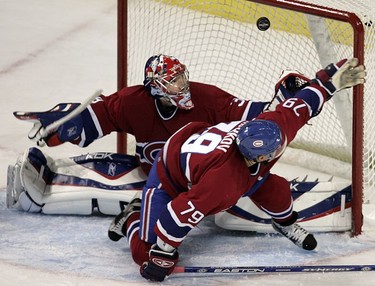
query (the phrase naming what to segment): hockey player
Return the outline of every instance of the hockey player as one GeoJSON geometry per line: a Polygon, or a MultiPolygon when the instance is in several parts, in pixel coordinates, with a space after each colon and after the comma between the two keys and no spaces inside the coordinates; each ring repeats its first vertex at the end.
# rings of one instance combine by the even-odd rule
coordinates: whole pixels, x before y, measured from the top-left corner
{"type": "Polygon", "coordinates": [[[121,214],[117,216],[111,224],[108,232],[109,238],[115,241],[127,236],[134,261],[140,265],[140,273],[144,278],[155,281],[162,281],[172,273],[179,257],[177,249],[191,230],[208,215],[212,215],[230,208],[243,196],[248,196],[265,212],[272,217],[272,227],[304,250],[313,250],[317,245],[314,236],[297,224],[298,213],[294,211],[289,183],[282,177],[269,172],[283,153],[286,147],[295,137],[299,129],[320,112],[324,104],[339,90],[364,83],[365,71],[363,66],[359,64],[356,58],[332,64],[318,72],[310,84],[276,106],[275,111],[262,113],[253,120],[237,121],[212,125],[206,122],[193,122],[176,132],[166,143],[159,154],[152,168],[142,194],[142,199],[135,197],[121,214]]]}
{"type": "MultiPolygon", "coordinates": [[[[41,131],[53,122],[71,112],[79,104],[60,104],[48,112],[34,113],[31,119],[37,120],[28,137],[39,143],[55,146],[67,142],[84,147],[96,140],[114,131],[121,132],[126,132],[135,136],[136,144],[136,156],[144,172],[148,174],[157,153],[169,137],[180,128],[191,121],[203,121],[212,125],[222,122],[236,120],[249,120],[260,114],[266,106],[267,102],[254,102],[250,100],[241,100],[215,86],[196,82],[190,82],[187,67],[174,57],[161,54],[150,57],[147,61],[144,70],[144,81],[142,85],[127,87],[109,96],[100,96],[81,113],[49,134],[43,135],[41,131]]],[[[45,189],[36,190],[51,183],[51,180],[29,186],[22,184],[23,180],[18,180],[20,184],[8,182],[8,201],[10,206],[18,203],[19,194],[32,188],[27,196],[21,196],[26,200],[32,199],[21,204],[27,207],[26,211],[40,211],[46,203],[43,199],[45,189]],[[40,199],[36,201],[34,193],[41,193],[40,199]]],[[[29,168],[18,168],[22,171],[28,171],[38,165],[35,172],[35,178],[40,169],[46,169],[40,165],[40,161],[50,163],[51,158],[47,158],[38,150],[33,149],[20,160],[23,165],[22,159],[32,161],[29,168]]],[[[75,210],[64,209],[63,203],[57,210],[49,208],[49,213],[56,213],[85,214],[86,210],[81,212],[77,209],[79,205],[77,201],[75,210]]],[[[76,200],[77,195],[69,191],[67,186],[63,196],[55,196],[57,200],[62,199],[66,202],[76,200]]],[[[87,206],[92,200],[97,198],[97,193],[90,196],[90,192],[86,191],[84,195],[86,199],[84,203],[90,213],[92,208],[87,206]]],[[[119,200],[117,196],[113,202],[114,215],[118,213],[119,200]]],[[[50,185],[49,202],[59,203],[53,199],[53,185],[50,185]]],[[[28,174],[11,174],[9,180],[17,180],[17,177],[28,174]]],[[[46,176],[39,176],[40,181],[46,176]]],[[[25,118],[24,112],[20,118],[25,118]]],[[[69,204],[65,204],[68,209],[69,204]]]]}

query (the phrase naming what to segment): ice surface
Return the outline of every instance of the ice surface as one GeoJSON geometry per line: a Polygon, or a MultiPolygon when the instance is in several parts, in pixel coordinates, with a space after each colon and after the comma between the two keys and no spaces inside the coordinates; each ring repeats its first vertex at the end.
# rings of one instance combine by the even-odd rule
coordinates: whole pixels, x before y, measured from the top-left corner
{"type": "MultiPolygon", "coordinates": [[[[1,157],[0,178],[0,285],[152,285],[139,276],[138,266],[132,262],[128,246],[125,240],[116,243],[107,239],[107,228],[112,218],[100,216],[83,217],[77,216],[50,216],[25,213],[7,209],[5,204],[6,170],[8,164],[14,164],[17,156],[33,143],[27,140],[27,133],[32,125],[13,119],[12,112],[16,110],[46,110],[59,102],[80,102],[101,87],[106,95],[116,90],[116,0],[59,0],[2,0],[0,10],[0,27],[1,45],[0,70],[1,104],[0,153],[1,157]]],[[[309,252],[299,249],[287,240],[277,235],[263,235],[245,232],[236,232],[219,229],[209,217],[186,240],[180,249],[181,265],[198,266],[209,266],[310,265],[375,264],[375,239],[365,235],[352,239],[348,233],[336,234],[316,234],[319,245],[317,251],[309,252]]],[[[236,275],[200,275],[175,274],[165,281],[165,285],[274,285],[375,285],[375,272],[340,273],[236,275]]],[[[72,156],[91,151],[115,151],[115,137],[111,135],[96,142],[88,148],[82,149],[68,144],[44,151],[55,156],[72,156]]]]}
{"type": "MultiPolygon", "coordinates": [[[[9,284],[0,285],[20,285],[16,281],[27,280],[29,285],[117,285],[121,282],[137,285],[145,283],[138,273],[138,266],[132,262],[129,249],[125,240],[113,242],[107,238],[107,229],[112,217],[94,216],[87,217],[79,216],[50,216],[38,214],[34,215],[7,209],[5,205],[5,192],[0,192],[1,235],[0,271],[1,277],[8,277],[9,284]],[[41,281],[39,277],[45,277],[41,281]],[[47,284],[53,282],[58,284],[47,284]]],[[[350,264],[372,264],[375,251],[375,242],[365,237],[352,238],[347,234],[316,234],[319,245],[318,251],[309,252],[299,249],[286,239],[275,234],[262,235],[246,232],[229,231],[218,228],[209,217],[200,227],[191,233],[180,249],[180,265],[199,266],[266,266],[350,264]]],[[[299,274],[225,275],[214,274],[202,275],[175,274],[165,281],[165,285],[186,285],[188,276],[192,276],[193,282],[188,285],[220,285],[228,283],[235,285],[264,285],[268,283],[280,285],[321,285],[326,282],[336,286],[341,282],[364,280],[360,285],[372,285],[375,280],[375,273],[356,272],[352,273],[299,274]]]]}

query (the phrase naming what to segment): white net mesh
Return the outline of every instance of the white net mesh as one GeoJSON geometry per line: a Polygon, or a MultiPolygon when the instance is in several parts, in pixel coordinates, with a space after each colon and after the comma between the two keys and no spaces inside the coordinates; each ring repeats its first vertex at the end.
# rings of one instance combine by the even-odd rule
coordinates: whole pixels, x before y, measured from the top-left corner
{"type": "MultiPolygon", "coordinates": [[[[184,0],[162,0],[158,1],[146,0],[128,0],[128,85],[141,84],[143,80],[143,72],[144,64],[151,55],[161,53],[175,56],[189,68],[191,80],[213,84],[239,97],[265,101],[271,99],[274,92],[274,87],[283,69],[296,69],[313,78],[316,72],[329,63],[353,56],[353,29],[349,23],[328,19],[324,16],[319,17],[242,0],[224,1],[184,0]],[[271,27],[265,31],[260,31],[256,26],[256,20],[263,16],[271,21],[271,27]]],[[[304,149],[346,162],[351,162],[352,138],[352,90],[345,92],[328,103],[320,115],[312,120],[310,126],[305,126],[293,143],[294,148],[304,149]]],[[[351,12],[355,12],[365,25],[365,52],[364,57],[368,75],[364,91],[364,119],[364,140],[355,144],[363,144],[364,152],[364,177],[366,189],[374,192],[375,181],[374,162],[375,122],[372,117],[375,112],[375,10],[371,0],[358,1],[354,0],[331,0],[327,5],[325,0],[310,0],[302,2],[323,5],[351,12]]]]}

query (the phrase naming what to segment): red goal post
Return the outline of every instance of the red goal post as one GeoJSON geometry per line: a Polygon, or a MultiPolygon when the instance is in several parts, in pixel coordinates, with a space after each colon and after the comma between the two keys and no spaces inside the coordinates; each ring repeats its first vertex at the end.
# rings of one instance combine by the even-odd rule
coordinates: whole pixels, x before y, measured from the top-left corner
{"type": "MultiPolygon", "coordinates": [[[[236,0],[232,1],[178,0],[118,0],[118,88],[142,83],[144,63],[150,55],[161,53],[174,55],[187,65],[192,80],[215,84],[241,98],[250,98],[254,100],[269,100],[273,93],[274,85],[283,69],[298,69],[311,78],[315,72],[329,63],[343,58],[356,57],[367,66],[368,74],[366,86],[357,86],[348,93],[336,97],[326,105],[321,115],[314,119],[312,126],[305,127],[293,142],[292,147],[318,154],[351,165],[349,176],[352,180],[352,209],[353,235],[360,234],[362,225],[362,208],[365,188],[375,193],[375,177],[373,168],[375,157],[372,153],[374,149],[371,129],[375,129],[370,123],[374,101],[375,80],[373,74],[375,44],[374,40],[374,11],[370,0],[361,1],[349,0],[331,0],[328,5],[325,0],[296,1],[292,0],[236,0]],[[271,24],[269,30],[263,31],[256,28],[256,20],[261,17],[267,17],[271,24]]],[[[127,139],[126,134],[118,134],[118,152],[129,152],[134,146],[134,142],[127,139]]]]}

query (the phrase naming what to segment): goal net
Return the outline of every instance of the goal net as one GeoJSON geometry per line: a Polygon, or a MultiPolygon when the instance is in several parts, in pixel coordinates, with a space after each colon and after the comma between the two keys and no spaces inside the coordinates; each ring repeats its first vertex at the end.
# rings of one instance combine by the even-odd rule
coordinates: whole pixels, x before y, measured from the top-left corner
{"type": "MultiPolygon", "coordinates": [[[[375,113],[375,12],[370,0],[359,1],[353,0],[313,0],[305,1],[283,0],[231,0],[212,1],[206,0],[118,0],[119,12],[119,74],[119,88],[142,83],[144,62],[152,55],[161,53],[175,56],[188,66],[191,80],[216,85],[238,97],[261,101],[269,101],[274,93],[274,87],[282,71],[286,69],[296,69],[313,79],[315,72],[332,62],[345,58],[357,57],[367,68],[367,84],[344,91],[326,104],[321,114],[312,121],[310,125],[304,127],[290,146],[298,155],[284,159],[296,163],[301,157],[305,165],[310,163],[312,169],[321,168],[326,172],[351,179],[353,192],[352,199],[353,229],[354,234],[360,234],[362,223],[362,209],[364,204],[375,204],[375,175],[374,166],[375,122],[372,118],[375,113]],[[270,27],[263,31],[264,25],[257,26],[257,20],[265,16],[270,22],[270,27]],[[300,155],[299,150],[307,150],[308,158],[300,155]],[[312,158],[319,158],[316,162],[312,158]]],[[[123,133],[118,136],[118,151],[132,152],[134,145],[130,137],[127,148],[123,133]]]]}

